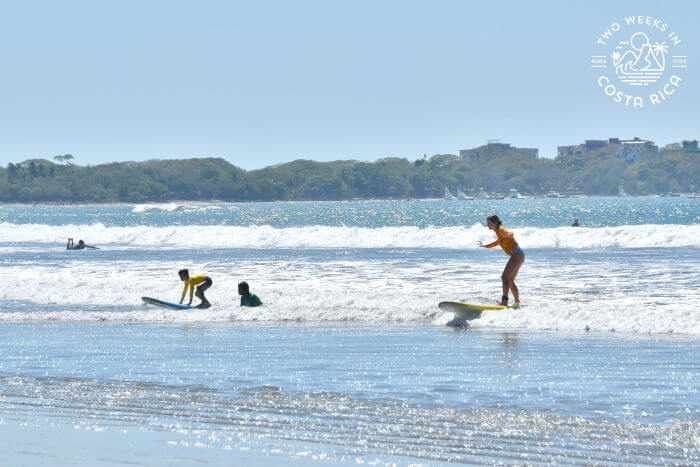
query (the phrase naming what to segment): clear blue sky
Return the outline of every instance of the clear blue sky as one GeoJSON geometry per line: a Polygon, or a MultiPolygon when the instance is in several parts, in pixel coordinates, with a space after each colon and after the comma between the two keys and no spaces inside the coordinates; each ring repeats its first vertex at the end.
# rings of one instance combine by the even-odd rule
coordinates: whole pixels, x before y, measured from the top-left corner
{"type": "Polygon", "coordinates": [[[415,158],[477,146],[494,137],[519,146],[539,147],[541,156],[554,157],[557,145],[573,144],[587,138],[643,136],[663,144],[698,137],[700,47],[700,6],[697,2],[629,1],[530,2],[412,1],[201,1],[37,2],[5,2],[0,13],[0,164],[72,152],[78,165],[155,158],[222,157],[242,168],[253,169],[301,158],[323,161],[342,159],[372,160],[389,156],[415,158]],[[631,109],[614,103],[599,90],[589,63],[599,33],[614,20],[630,15],[649,15],[661,18],[680,34],[682,51],[690,58],[681,89],[667,102],[655,108],[631,109]]]}

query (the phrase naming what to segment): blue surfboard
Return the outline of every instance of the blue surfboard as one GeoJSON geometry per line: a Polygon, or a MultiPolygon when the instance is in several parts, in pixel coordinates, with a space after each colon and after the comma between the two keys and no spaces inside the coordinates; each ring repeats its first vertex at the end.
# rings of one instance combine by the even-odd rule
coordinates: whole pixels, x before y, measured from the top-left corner
{"type": "Polygon", "coordinates": [[[170,309],[175,309],[179,310],[188,309],[203,309],[204,307],[188,305],[170,302],[149,297],[141,297],[144,303],[170,309]]]}

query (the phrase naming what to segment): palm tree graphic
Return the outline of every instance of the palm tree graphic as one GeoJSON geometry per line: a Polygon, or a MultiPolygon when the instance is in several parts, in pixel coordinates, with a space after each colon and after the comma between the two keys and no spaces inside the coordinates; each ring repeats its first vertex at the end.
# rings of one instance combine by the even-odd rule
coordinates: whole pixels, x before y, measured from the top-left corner
{"type": "Polygon", "coordinates": [[[618,77],[629,84],[636,85],[642,84],[646,85],[659,79],[662,73],[665,69],[665,55],[668,54],[668,47],[665,42],[656,42],[652,45],[648,36],[642,32],[637,32],[631,36],[629,41],[620,41],[616,48],[625,51],[621,53],[617,50],[611,53],[614,69],[618,77]]]}

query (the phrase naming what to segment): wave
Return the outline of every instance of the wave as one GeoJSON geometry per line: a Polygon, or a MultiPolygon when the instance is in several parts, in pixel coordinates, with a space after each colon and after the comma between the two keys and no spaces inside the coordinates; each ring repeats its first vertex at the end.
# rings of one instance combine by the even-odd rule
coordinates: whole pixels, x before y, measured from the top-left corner
{"type": "MultiPolygon", "coordinates": [[[[267,226],[140,226],[106,226],[100,223],[85,225],[52,225],[0,223],[0,238],[9,243],[60,243],[67,237],[82,239],[91,244],[106,245],[127,245],[145,247],[262,248],[424,248],[469,249],[477,248],[477,242],[492,242],[495,236],[481,225],[449,227],[382,227],[376,228],[317,226],[278,228],[267,226]]],[[[543,228],[530,227],[513,229],[518,241],[523,248],[584,249],[673,247],[700,248],[700,224],[689,225],[644,225],[592,228],[573,228],[569,227],[543,228]]]]}
{"type": "Polygon", "coordinates": [[[151,211],[172,212],[181,207],[177,204],[173,203],[168,203],[166,204],[149,204],[135,205],[132,210],[133,213],[143,213],[151,211]]]}
{"type": "MultiPolygon", "coordinates": [[[[196,258],[187,251],[146,251],[139,247],[136,254],[110,254],[110,248],[84,254],[36,255],[23,252],[6,260],[7,281],[0,281],[0,322],[63,321],[153,322],[285,322],[306,323],[323,322],[446,325],[454,316],[437,308],[442,300],[459,300],[474,303],[492,303],[501,297],[500,276],[506,259],[494,252],[418,250],[390,251],[311,251],[289,255],[282,251],[256,252],[216,250],[198,252],[196,258]],[[206,296],[214,306],[210,310],[174,311],[143,305],[140,298],[144,295],[178,302],[183,286],[176,271],[187,266],[195,273],[208,273],[214,284],[206,296]],[[240,308],[236,284],[245,279],[266,305],[261,308],[240,308]]],[[[530,255],[517,281],[525,307],[519,310],[487,312],[470,326],[509,329],[700,334],[697,310],[700,300],[700,291],[696,286],[700,277],[695,250],[678,249],[671,251],[607,251],[602,254],[571,250],[562,252],[541,250],[530,255]]]]}
{"type": "MultiPolygon", "coordinates": [[[[411,324],[452,325],[457,321],[453,313],[438,310],[435,303],[414,297],[409,305],[406,300],[391,300],[383,306],[357,302],[344,296],[343,303],[292,305],[277,297],[263,307],[256,308],[239,307],[235,299],[206,310],[187,311],[169,310],[134,303],[110,306],[88,307],[77,305],[66,307],[57,311],[51,311],[49,306],[44,306],[42,311],[17,311],[0,313],[0,323],[35,322],[104,322],[127,323],[186,323],[249,322],[268,323],[289,322],[301,324],[312,323],[378,324],[403,325],[411,324]]],[[[505,313],[499,310],[483,312],[480,319],[458,323],[472,328],[513,329],[539,331],[600,332],[607,333],[700,335],[700,326],[693,306],[680,307],[674,304],[658,306],[653,309],[631,306],[611,305],[609,309],[602,308],[600,303],[539,303],[535,300],[528,305],[514,312],[505,313]]]]}
{"type": "Polygon", "coordinates": [[[134,205],[131,212],[139,214],[156,213],[164,213],[181,212],[186,213],[219,211],[222,207],[215,205],[185,204],[166,203],[160,204],[148,204],[134,205]]]}

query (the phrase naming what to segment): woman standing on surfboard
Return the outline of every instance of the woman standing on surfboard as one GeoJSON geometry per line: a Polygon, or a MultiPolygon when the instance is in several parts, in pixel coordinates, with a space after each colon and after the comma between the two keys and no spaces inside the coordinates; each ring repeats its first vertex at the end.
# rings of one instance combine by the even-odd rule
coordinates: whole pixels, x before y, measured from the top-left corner
{"type": "Polygon", "coordinates": [[[513,233],[505,228],[497,215],[491,215],[486,218],[486,224],[489,229],[494,231],[497,236],[497,240],[488,244],[478,243],[479,247],[490,248],[500,245],[505,252],[510,258],[507,263],[502,274],[503,296],[499,305],[508,306],[508,289],[512,292],[514,300],[514,307],[519,306],[519,291],[514,281],[517,274],[525,259],[525,255],[523,251],[515,240],[513,233]]]}

